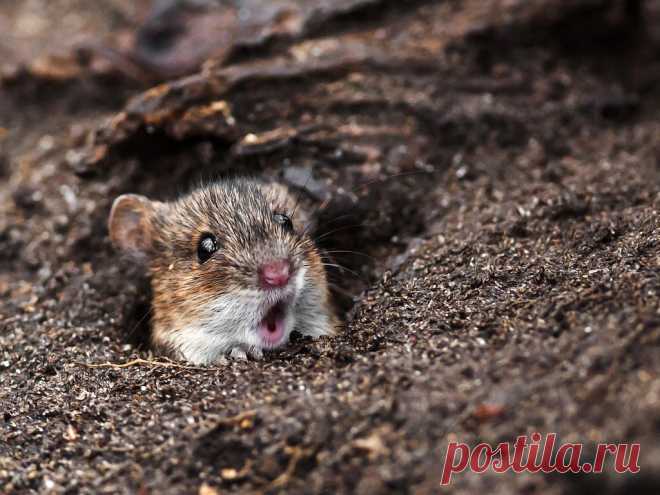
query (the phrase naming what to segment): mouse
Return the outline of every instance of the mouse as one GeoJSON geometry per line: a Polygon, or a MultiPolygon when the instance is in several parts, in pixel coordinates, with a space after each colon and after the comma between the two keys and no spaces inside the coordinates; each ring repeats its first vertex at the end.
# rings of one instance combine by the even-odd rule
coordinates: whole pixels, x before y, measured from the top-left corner
{"type": "Polygon", "coordinates": [[[333,309],[323,257],[308,232],[309,217],[287,187],[279,183],[246,178],[231,178],[205,184],[170,202],[153,200],[139,194],[122,194],[113,201],[108,221],[109,238],[119,250],[145,266],[152,288],[151,344],[153,348],[173,357],[198,365],[220,364],[228,356],[239,359],[260,359],[265,351],[285,346],[294,330],[305,336],[317,337],[334,334],[338,327],[338,319],[333,309]]]}

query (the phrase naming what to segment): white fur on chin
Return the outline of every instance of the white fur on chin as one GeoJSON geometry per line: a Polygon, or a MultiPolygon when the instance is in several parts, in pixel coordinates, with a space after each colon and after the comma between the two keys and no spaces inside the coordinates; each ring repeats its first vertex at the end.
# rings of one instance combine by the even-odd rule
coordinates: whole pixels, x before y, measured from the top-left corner
{"type": "Polygon", "coordinates": [[[306,278],[307,268],[303,266],[296,275],[293,284],[281,291],[244,290],[218,297],[205,308],[203,317],[199,318],[195,323],[168,333],[164,336],[170,346],[187,361],[197,365],[209,365],[222,362],[226,355],[239,359],[246,359],[248,355],[256,359],[261,358],[263,350],[267,349],[258,334],[258,326],[273,305],[283,300],[288,300],[284,324],[284,335],[281,345],[285,345],[294,329],[305,335],[316,337],[331,333],[329,316],[322,307],[320,290],[306,278]]]}

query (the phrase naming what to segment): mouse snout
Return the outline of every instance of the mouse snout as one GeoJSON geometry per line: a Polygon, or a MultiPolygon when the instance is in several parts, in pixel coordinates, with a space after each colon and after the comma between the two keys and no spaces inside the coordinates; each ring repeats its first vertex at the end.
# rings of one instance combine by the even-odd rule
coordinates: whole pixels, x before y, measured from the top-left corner
{"type": "Polygon", "coordinates": [[[286,286],[291,277],[292,269],[291,262],[285,258],[264,263],[259,270],[259,278],[261,285],[265,288],[280,288],[286,286]]]}

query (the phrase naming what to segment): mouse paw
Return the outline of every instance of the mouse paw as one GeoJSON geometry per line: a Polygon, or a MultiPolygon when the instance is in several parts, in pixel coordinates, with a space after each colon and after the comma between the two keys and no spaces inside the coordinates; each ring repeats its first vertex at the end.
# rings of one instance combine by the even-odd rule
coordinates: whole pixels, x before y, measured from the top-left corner
{"type": "Polygon", "coordinates": [[[242,361],[247,361],[247,355],[246,351],[238,347],[233,347],[235,348],[232,348],[229,354],[231,358],[242,361]]]}

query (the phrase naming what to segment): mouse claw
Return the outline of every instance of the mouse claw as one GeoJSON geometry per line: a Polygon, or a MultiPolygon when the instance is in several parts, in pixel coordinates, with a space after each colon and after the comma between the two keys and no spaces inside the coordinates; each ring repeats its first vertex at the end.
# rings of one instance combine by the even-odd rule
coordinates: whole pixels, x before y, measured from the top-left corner
{"type": "Polygon", "coordinates": [[[243,349],[236,347],[230,350],[230,356],[234,359],[243,361],[247,361],[247,354],[243,349]]]}
{"type": "Polygon", "coordinates": [[[262,359],[263,357],[263,353],[262,349],[258,348],[252,348],[249,352],[249,354],[253,359],[258,360],[262,359]]]}

